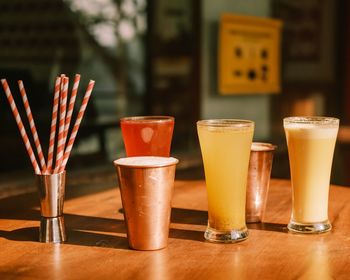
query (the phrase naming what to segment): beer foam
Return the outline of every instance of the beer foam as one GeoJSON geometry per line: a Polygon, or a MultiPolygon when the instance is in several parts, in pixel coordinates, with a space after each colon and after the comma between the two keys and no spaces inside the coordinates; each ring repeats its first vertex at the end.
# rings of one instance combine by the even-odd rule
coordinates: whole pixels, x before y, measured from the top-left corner
{"type": "Polygon", "coordinates": [[[332,138],[336,137],[338,131],[338,127],[336,126],[321,126],[313,124],[306,124],[294,123],[292,124],[288,123],[290,124],[285,124],[285,128],[286,132],[294,133],[292,134],[301,138],[332,138]]]}
{"type": "Polygon", "coordinates": [[[254,132],[254,127],[238,126],[217,127],[213,126],[214,127],[205,126],[201,126],[202,129],[210,132],[221,133],[228,133],[226,132],[233,133],[251,133],[253,130],[254,132]]]}
{"type": "Polygon", "coordinates": [[[227,131],[232,132],[236,132],[241,133],[242,131],[247,132],[255,131],[254,130],[254,122],[248,120],[230,119],[214,119],[212,120],[201,120],[197,122],[197,128],[200,128],[207,131],[214,132],[222,133],[222,132],[226,133],[227,131]]]}
{"type": "Polygon", "coordinates": [[[114,161],[114,164],[117,165],[127,166],[134,167],[159,167],[171,165],[179,163],[178,162],[177,158],[169,157],[148,156],[141,156],[139,157],[131,157],[121,158],[114,161]]]}

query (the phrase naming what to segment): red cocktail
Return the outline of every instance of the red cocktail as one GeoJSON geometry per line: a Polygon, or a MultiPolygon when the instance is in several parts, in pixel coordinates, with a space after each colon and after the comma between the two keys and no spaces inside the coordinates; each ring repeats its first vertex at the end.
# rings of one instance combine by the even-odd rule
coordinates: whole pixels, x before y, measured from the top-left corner
{"type": "Polygon", "coordinates": [[[138,117],[130,117],[122,118],[120,121],[122,132],[127,157],[136,156],[158,156],[169,157],[174,125],[174,118],[167,116],[140,116],[138,117]]]}

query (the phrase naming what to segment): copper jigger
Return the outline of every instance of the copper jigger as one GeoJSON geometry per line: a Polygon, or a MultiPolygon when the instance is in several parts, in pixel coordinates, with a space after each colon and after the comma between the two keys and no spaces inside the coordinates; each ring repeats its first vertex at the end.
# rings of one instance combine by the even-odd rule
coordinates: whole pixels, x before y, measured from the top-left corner
{"type": "Polygon", "coordinates": [[[247,186],[246,207],[246,222],[248,223],[261,222],[263,218],[265,211],[269,187],[273,158],[273,153],[277,146],[267,143],[263,143],[253,142],[251,148],[248,176],[247,186]]]}
{"type": "Polygon", "coordinates": [[[141,250],[158,250],[166,247],[168,242],[171,208],[171,201],[173,190],[176,165],[179,160],[169,157],[156,157],[149,156],[145,157],[131,157],[119,159],[113,162],[117,170],[119,184],[121,192],[122,203],[124,210],[124,219],[126,224],[129,246],[134,249],[141,250]]]}
{"type": "Polygon", "coordinates": [[[36,179],[37,185],[39,192],[41,211],[41,217],[39,235],[39,241],[47,243],[60,243],[66,241],[66,234],[65,230],[63,212],[63,208],[65,193],[65,171],[57,174],[40,175],[36,175],[36,179]]]}

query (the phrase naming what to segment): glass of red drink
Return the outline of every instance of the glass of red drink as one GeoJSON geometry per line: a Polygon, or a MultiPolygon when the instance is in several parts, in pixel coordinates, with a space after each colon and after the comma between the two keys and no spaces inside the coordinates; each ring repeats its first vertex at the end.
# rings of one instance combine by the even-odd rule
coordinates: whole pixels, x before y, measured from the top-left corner
{"type": "Polygon", "coordinates": [[[127,157],[136,156],[156,156],[169,157],[174,126],[174,117],[168,116],[136,116],[121,118],[120,123],[127,157]]]}

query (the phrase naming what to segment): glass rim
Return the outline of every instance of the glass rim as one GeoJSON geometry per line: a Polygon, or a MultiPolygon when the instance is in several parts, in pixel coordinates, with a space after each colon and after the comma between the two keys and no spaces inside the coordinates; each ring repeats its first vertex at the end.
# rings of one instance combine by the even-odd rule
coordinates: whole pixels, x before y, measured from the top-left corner
{"type": "Polygon", "coordinates": [[[120,122],[131,122],[135,121],[148,122],[174,122],[175,118],[172,116],[171,116],[152,115],[148,116],[134,116],[124,117],[120,118],[120,122]]]}
{"type": "Polygon", "coordinates": [[[339,119],[334,117],[320,116],[292,116],[290,117],[286,117],[283,119],[283,123],[286,124],[306,124],[325,125],[339,125],[339,119]]]}
{"type": "Polygon", "coordinates": [[[231,126],[238,127],[253,127],[255,123],[254,122],[254,121],[242,119],[208,119],[204,120],[198,120],[197,122],[197,126],[201,126],[218,127],[233,127],[231,126]]]}

